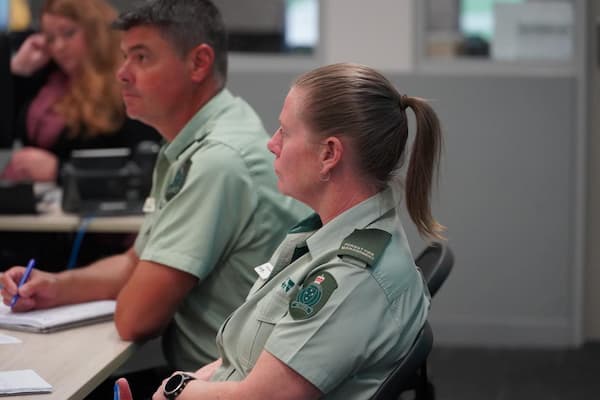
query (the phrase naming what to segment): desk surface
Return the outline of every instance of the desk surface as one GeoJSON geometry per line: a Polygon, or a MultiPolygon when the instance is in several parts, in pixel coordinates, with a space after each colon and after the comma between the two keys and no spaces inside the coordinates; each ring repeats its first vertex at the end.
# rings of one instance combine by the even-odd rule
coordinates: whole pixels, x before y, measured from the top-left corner
{"type": "MultiPolygon", "coordinates": [[[[16,231],[39,232],[73,232],[77,230],[81,221],[78,215],[59,213],[54,213],[34,215],[0,215],[0,231],[16,231]]],[[[87,232],[122,233],[137,233],[145,217],[141,215],[129,216],[95,217],[90,223],[87,228],[87,232]]]]}
{"type": "Polygon", "coordinates": [[[9,370],[32,369],[53,386],[53,392],[49,394],[40,394],[21,396],[9,396],[11,400],[81,400],[121,365],[135,351],[137,344],[123,341],[119,338],[112,320],[102,323],[46,334],[21,332],[0,329],[0,333],[19,338],[23,343],[9,344],[0,344],[0,370],[9,370]]]}
{"type": "MultiPolygon", "coordinates": [[[[73,232],[78,229],[82,220],[78,215],[64,213],[61,208],[61,191],[52,184],[42,183],[36,183],[34,187],[36,194],[43,197],[37,207],[41,214],[31,215],[0,215],[0,231],[45,232],[73,232]]],[[[96,217],[91,221],[87,227],[87,232],[116,233],[137,233],[144,219],[144,215],[123,215],[125,216],[96,217]]]]}

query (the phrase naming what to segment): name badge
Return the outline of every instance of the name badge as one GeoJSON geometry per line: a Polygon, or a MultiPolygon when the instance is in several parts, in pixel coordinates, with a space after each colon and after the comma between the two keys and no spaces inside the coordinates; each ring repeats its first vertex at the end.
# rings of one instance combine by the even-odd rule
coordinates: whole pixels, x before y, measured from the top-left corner
{"type": "Polygon", "coordinates": [[[156,203],[154,198],[152,197],[147,197],[144,202],[142,211],[145,213],[151,213],[155,211],[156,209],[156,203]]]}
{"type": "Polygon", "coordinates": [[[265,280],[268,279],[273,269],[273,265],[271,263],[267,262],[254,268],[257,273],[261,279],[265,280]]]}

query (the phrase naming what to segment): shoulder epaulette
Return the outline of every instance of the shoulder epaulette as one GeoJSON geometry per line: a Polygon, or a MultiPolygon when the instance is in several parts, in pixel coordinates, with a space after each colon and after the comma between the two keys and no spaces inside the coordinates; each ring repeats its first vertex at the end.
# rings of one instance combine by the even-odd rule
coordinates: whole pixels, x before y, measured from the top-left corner
{"type": "Polygon", "coordinates": [[[391,238],[391,234],[383,230],[377,229],[357,229],[343,240],[337,253],[340,256],[346,256],[354,258],[372,267],[376,264],[379,258],[383,253],[391,238]]]}

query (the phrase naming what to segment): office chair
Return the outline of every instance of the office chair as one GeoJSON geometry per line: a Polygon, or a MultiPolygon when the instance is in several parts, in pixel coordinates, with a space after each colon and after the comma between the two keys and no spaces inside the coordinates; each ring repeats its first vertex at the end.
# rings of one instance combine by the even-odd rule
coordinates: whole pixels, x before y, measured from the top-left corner
{"type": "Polygon", "coordinates": [[[454,257],[450,248],[446,243],[438,242],[432,242],[416,257],[415,262],[420,269],[425,280],[432,298],[437,292],[447,278],[454,264],[454,257]]]}
{"type": "Polygon", "coordinates": [[[415,399],[434,399],[429,396],[431,388],[427,378],[426,361],[433,344],[433,334],[429,323],[426,321],[418,336],[406,355],[395,366],[370,400],[385,400],[396,399],[403,392],[409,390],[415,390],[415,399]]]}

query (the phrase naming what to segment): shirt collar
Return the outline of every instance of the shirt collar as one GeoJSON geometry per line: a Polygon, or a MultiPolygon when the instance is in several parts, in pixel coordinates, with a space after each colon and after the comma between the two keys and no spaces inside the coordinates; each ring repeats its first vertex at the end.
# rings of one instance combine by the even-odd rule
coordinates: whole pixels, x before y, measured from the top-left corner
{"type": "Polygon", "coordinates": [[[234,101],[235,97],[230,93],[228,89],[223,89],[206,103],[186,124],[171,142],[167,144],[164,155],[171,163],[175,161],[180,154],[193,142],[201,139],[209,133],[212,126],[211,121],[234,101]]]}
{"type": "Polygon", "coordinates": [[[322,227],[322,222],[318,214],[314,213],[309,216],[303,220],[298,223],[293,227],[289,230],[289,234],[303,233],[308,232],[314,231],[322,227]]]}
{"type": "Polygon", "coordinates": [[[314,233],[313,235],[306,240],[307,245],[311,254],[321,254],[339,247],[343,239],[351,234],[356,229],[362,229],[379,219],[385,214],[396,207],[396,203],[391,189],[389,187],[344,212],[336,217],[314,233]]]}

